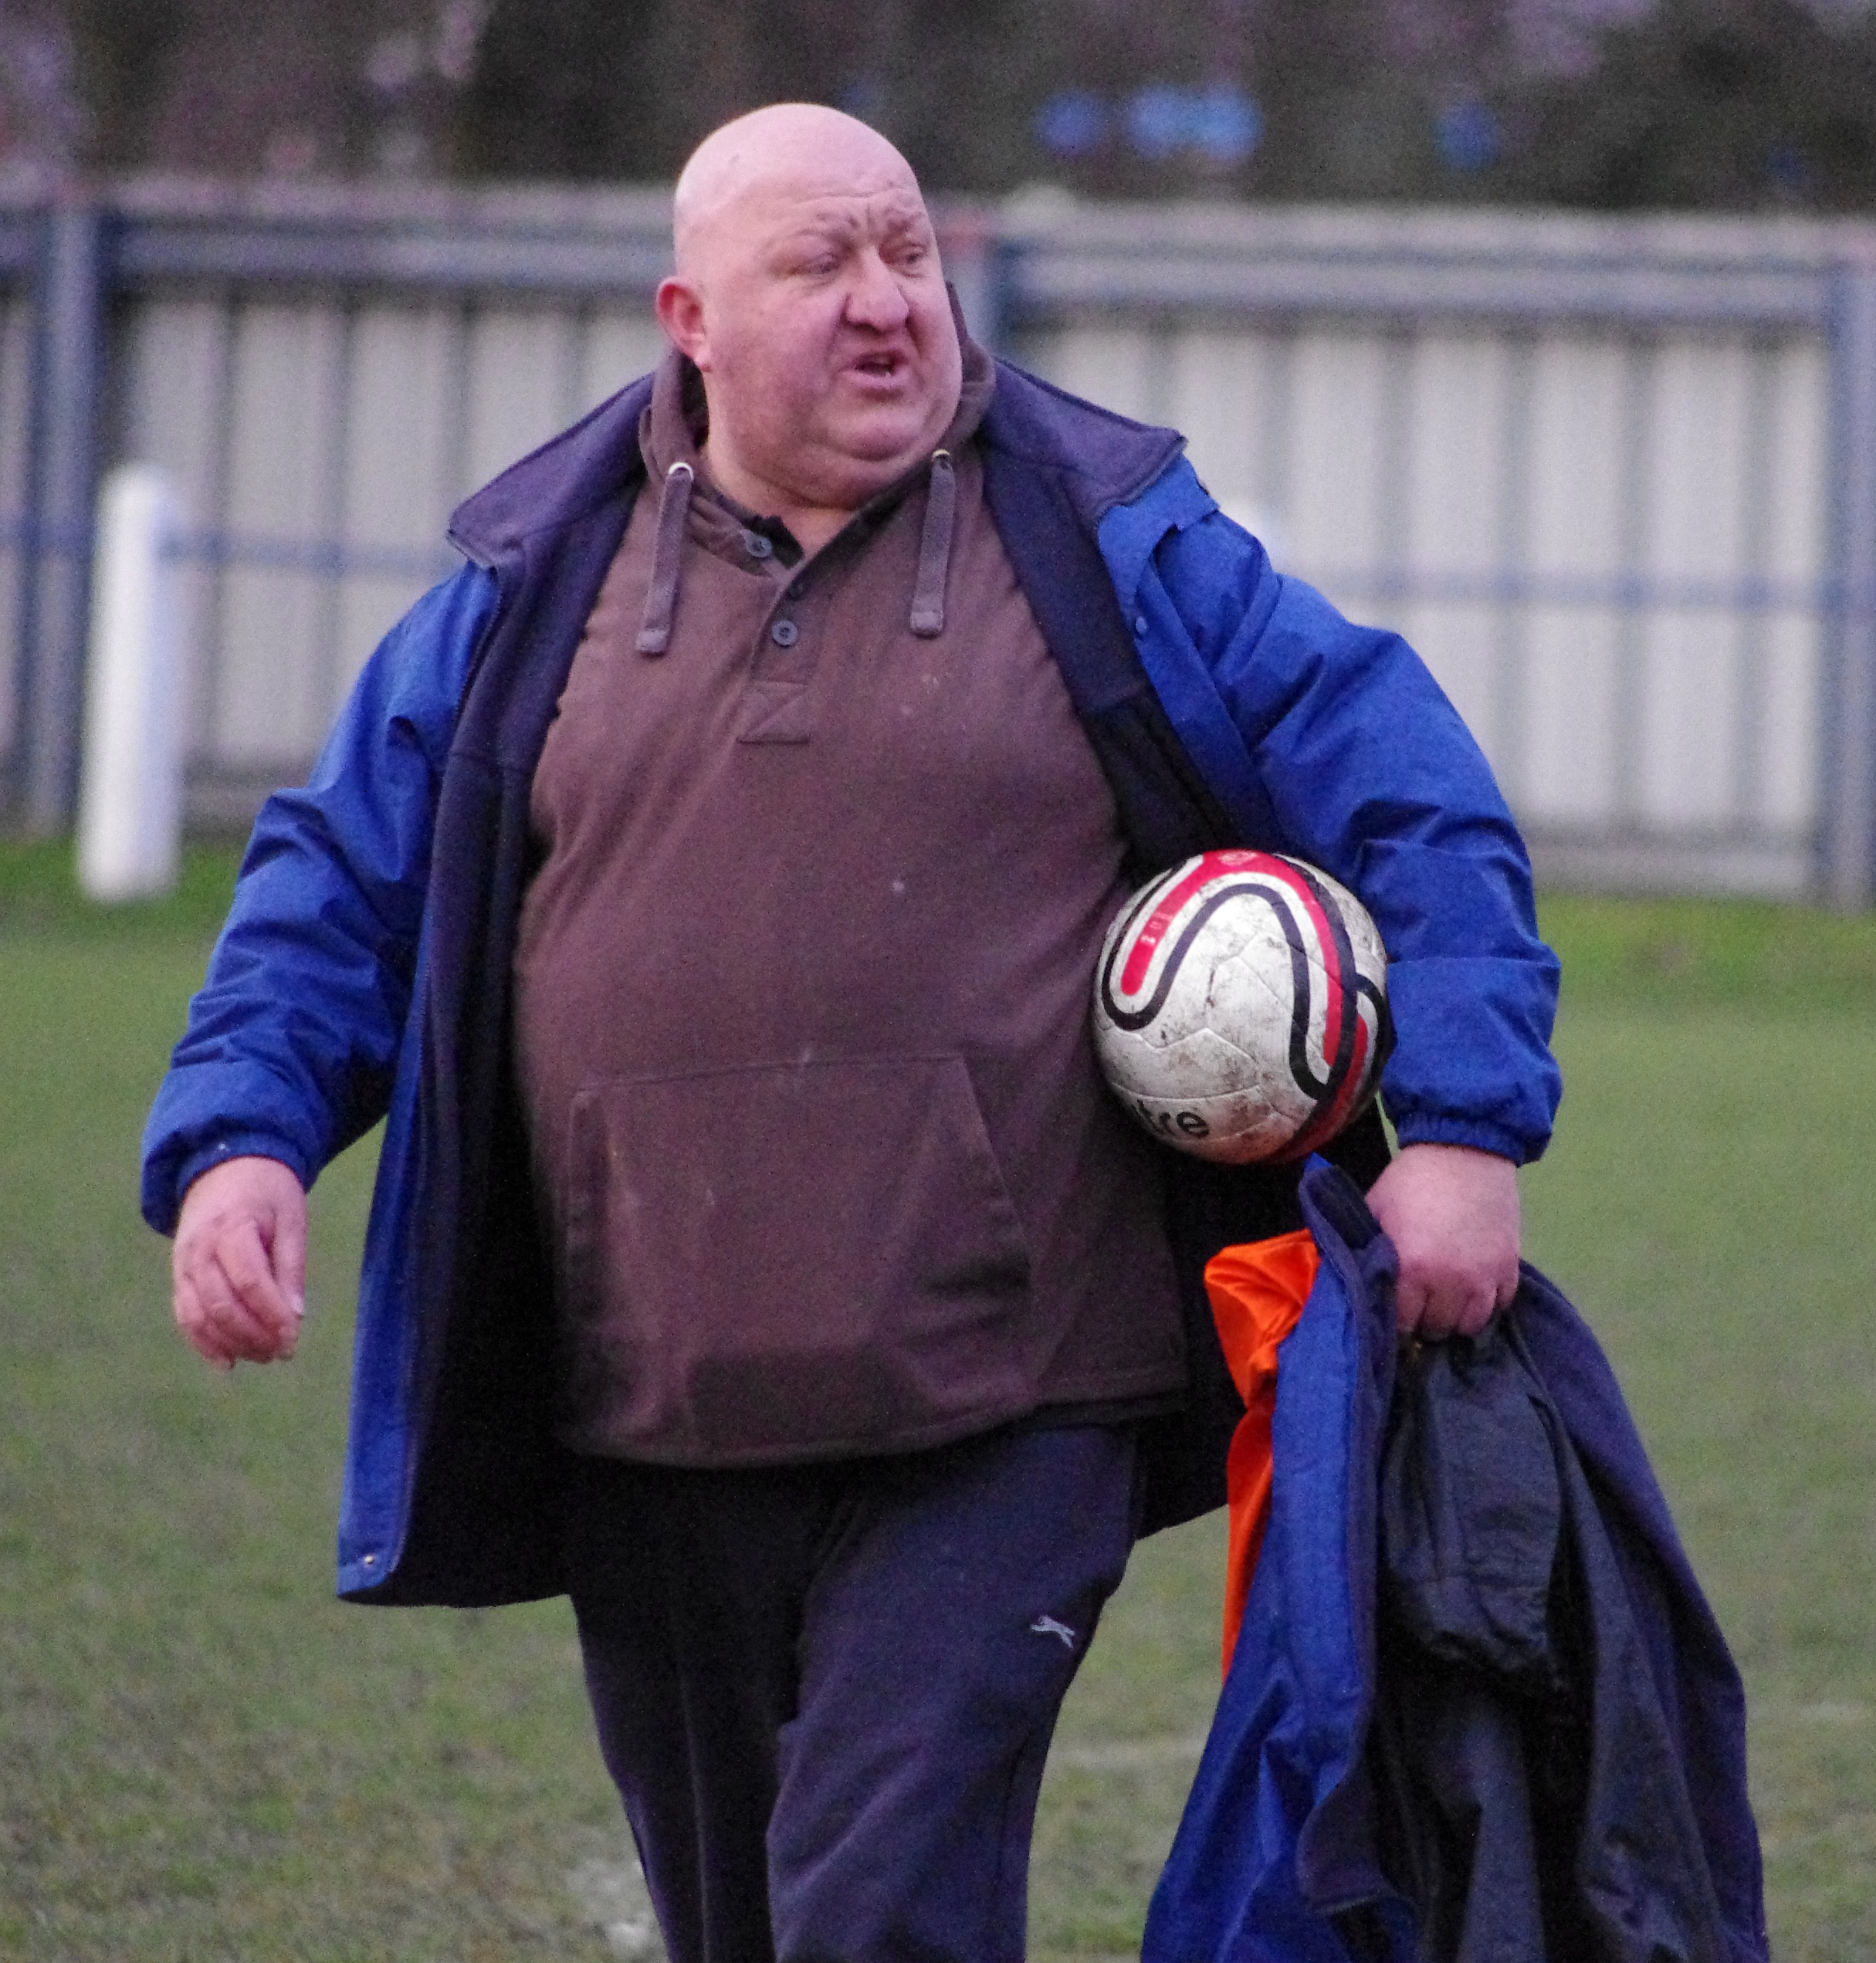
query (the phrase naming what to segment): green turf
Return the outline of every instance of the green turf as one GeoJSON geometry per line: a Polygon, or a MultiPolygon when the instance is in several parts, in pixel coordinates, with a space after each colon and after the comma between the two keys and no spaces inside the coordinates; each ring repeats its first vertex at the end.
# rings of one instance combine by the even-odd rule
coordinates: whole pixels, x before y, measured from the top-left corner
{"type": "MultiPolygon", "coordinates": [[[[282,1958],[344,1963],[608,1955],[567,1883],[572,1870],[622,1846],[614,1803],[588,1736],[564,1606],[479,1614],[361,1611],[330,1601],[330,1548],[347,1366],[349,1291],[368,1182],[368,1146],[333,1169],[317,1190],[310,1329],[291,1368],[220,1378],[197,1364],[168,1328],[164,1247],[134,1221],[136,1133],[232,874],[230,854],[193,854],[181,899],[106,917],[71,897],[63,851],[0,844],[0,1314],[6,1416],[0,1443],[0,1956],[126,1963],[282,1958]]],[[[1570,975],[1559,1045],[1571,1086],[1555,1149],[1525,1180],[1532,1251],[1591,1314],[1615,1358],[1752,1694],[1754,1777],[1782,1963],[1837,1963],[1876,1950],[1876,1341],[1866,1302],[1876,1243],[1863,1149],[1876,1087],[1876,924],[1769,908],[1556,902],[1546,912],[1570,975]]],[[[1144,1546],[1065,1714],[1038,1832],[1032,1954],[1051,1963],[1130,1954],[1215,1691],[1218,1528],[1214,1521],[1144,1546]]]]}
{"type": "Polygon", "coordinates": [[[1838,915],[1766,902],[1718,902],[1695,899],[1613,900],[1582,896],[1551,895],[1540,905],[1541,925],[1566,963],[1566,1003],[1572,1007],[1606,1004],[1675,1010],[1736,1005],[1759,1013],[1803,1008],[1852,1014],[1876,1010],[1876,916],[1838,915]]]}

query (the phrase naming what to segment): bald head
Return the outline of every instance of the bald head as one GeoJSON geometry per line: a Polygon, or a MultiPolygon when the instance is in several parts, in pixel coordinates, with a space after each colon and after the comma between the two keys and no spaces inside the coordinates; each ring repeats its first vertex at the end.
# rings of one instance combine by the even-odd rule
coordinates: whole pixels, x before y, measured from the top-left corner
{"type": "Polygon", "coordinates": [[[703,139],[679,174],[672,203],[675,257],[679,272],[698,272],[707,262],[722,227],[751,203],[781,196],[897,191],[923,206],[915,176],[896,149],[870,127],[840,111],[810,103],[771,104],[737,118],[703,139]]]}
{"type": "Polygon", "coordinates": [[[682,172],[674,199],[675,272],[659,289],[658,316],[672,342],[702,374],[710,421],[703,454],[720,488],[750,508],[783,517],[810,550],[834,533],[859,506],[916,465],[940,441],[959,402],[962,360],[931,222],[912,169],[890,144],[863,123],[824,106],[786,103],[759,110],[723,127],[701,144],[682,172]]]}

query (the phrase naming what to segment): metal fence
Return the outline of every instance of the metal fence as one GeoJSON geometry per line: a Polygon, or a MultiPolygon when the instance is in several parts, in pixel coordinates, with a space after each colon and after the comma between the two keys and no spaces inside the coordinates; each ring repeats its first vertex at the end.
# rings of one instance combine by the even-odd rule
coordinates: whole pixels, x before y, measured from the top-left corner
{"type": "Polygon", "coordinates": [[[1269,514],[1278,556],[1356,613],[1400,625],[1420,646],[1491,754],[1548,875],[1572,881],[1830,895],[1844,905],[1867,903],[1871,882],[1871,691],[1876,576],[1876,234],[1859,228],[1438,215],[1191,214],[1156,231],[1097,212],[1032,235],[1020,270],[1028,347],[1071,388],[1188,428],[1200,470],[1223,498],[1269,514]]]}
{"type": "MultiPolygon", "coordinates": [[[[1187,431],[1200,475],[1299,571],[1358,616],[1400,626],[1421,648],[1493,758],[1547,877],[1563,882],[1821,895],[1856,906],[1876,885],[1876,227],[1459,214],[1050,207],[945,213],[947,258],[977,332],[1079,393],[1187,431]]],[[[454,500],[656,358],[648,300],[669,251],[659,193],[367,194],[144,184],[88,205],[0,215],[0,738],[11,809],[42,828],[69,813],[91,504],[100,463],[132,456],[169,468],[186,499],[190,807],[198,821],[243,815],[268,784],[298,774],[376,635],[449,561],[441,526],[454,500]]]]}

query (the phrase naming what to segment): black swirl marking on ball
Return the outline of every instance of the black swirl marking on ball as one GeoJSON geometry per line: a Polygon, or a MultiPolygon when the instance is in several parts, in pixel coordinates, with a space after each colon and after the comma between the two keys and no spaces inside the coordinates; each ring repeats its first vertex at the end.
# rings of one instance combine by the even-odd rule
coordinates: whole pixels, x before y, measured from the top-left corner
{"type": "Polygon", "coordinates": [[[1215,912],[1234,897],[1247,893],[1269,902],[1282,922],[1292,949],[1292,966],[1298,942],[1287,911],[1278,902],[1282,890],[1245,878],[1216,888],[1205,896],[1190,921],[1167,948],[1153,992],[1141,1008],[1130,1010],[1122,1008],[1114,993],[1112,979],[1127,939],[1125,932],[1116,936],[1099,973],[1100,996],[1103,1011],[1117,1027],[1131,1033],[1145,1027],[1160,1014],[1193,941],[1215,912]]]}

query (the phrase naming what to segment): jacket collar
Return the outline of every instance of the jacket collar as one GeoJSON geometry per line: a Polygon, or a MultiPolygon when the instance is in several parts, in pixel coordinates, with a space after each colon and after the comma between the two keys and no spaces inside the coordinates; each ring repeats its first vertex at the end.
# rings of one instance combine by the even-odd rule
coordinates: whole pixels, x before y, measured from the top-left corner
{"type": "MultiPolygon", "coordinates": [[[[519,553],[527,537],[572,523],[636,489],[645,476],[638,438],[640,418],[652,398],[652,377],[634,382],[465,500],[452,515],[448,536],[470,560],[489,568],[519,553]]],[[[1135,499],[1179,455],[1184,441],[1175,431],[1136,422],[1080,400],[1004,361],[997,361],[996,385],[981,425],[980,440],[990,447],[1048,471],[1058,479],[1079,519],[1092,534],[1109,509],[1135,499]]]]}
{"type": "Polygon", "coordinates": [[[1160,476],[1184,448],[1184,438],[1173,429],[1139,423],[1079,398],[1006,361],[997,361],[997,384],[982,425],[981,439],[988,447],[1049,472],[1058,478],[1077,517],[1092,535],[1109,509],[1132,501],[1160,476]]]}

